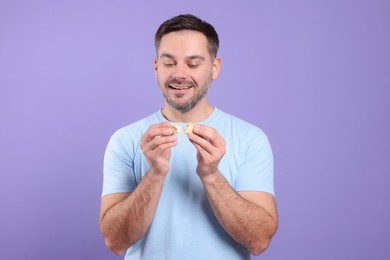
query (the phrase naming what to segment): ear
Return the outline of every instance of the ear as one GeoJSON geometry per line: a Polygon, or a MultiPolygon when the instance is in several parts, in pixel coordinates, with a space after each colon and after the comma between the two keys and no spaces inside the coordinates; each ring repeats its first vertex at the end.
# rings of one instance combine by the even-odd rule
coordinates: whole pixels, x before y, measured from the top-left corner
{"type": "Polygon", "coordinates": [[[154,61],[154,70],[156,78],[157,78],[157,58],[155,58],[154,61]]]}
{"type": "Polygon", "coordinates": [[[216,80],[218,78],[220,71],[221,63],[221,59],[220,57],[216,57],[213,62],[212,76],[212,80],[216,80]]]}

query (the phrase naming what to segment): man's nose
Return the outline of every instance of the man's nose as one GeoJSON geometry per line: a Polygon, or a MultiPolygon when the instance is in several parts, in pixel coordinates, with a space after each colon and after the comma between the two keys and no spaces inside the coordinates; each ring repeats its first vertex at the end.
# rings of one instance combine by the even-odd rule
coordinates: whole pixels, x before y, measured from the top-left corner
{"type": "Polygon", "coordinates": [[[175,66],[174,75],[172,75],[176,78],[187,78],[188,74],[188,66],[185,64],[178,64],[175,66]]]}

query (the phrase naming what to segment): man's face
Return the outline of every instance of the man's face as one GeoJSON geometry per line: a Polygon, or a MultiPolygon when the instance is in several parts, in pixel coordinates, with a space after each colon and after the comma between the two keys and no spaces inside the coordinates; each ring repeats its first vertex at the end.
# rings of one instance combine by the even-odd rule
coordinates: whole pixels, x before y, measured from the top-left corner
{"type": "Polygon", "coordinates": [[[159,48],[157,51],[158,56],[154,63],[156,76],[166,102],[174,109],[183,113],[190,111],[196,105],[205,97],[212,81],[218,77],[220,65],[220,58],[212,59],[208,50],[208,42],[206,37],[201,33],[195,31],[183,30],[185,31],[172,32],[167,34],[162,37],[159,48]]]}

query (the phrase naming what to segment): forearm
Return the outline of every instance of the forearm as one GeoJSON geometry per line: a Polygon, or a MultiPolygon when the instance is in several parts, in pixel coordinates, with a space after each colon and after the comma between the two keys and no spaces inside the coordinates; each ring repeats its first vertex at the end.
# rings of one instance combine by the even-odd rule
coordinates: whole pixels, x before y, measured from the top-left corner
{"type": "Polygon", "coordinates": [[[254,255],[258,255],[266,249],[273,235],[276,231],[277,225],[277,220],[272,217],[265,209],[258,205],[241,197],[238,193],[233,190],[221,174],[219,173],[214,175],[201,178],[209,201],[216,216],[219,221],[224,228],[233,239],[245,247],[254,255]]]}
{"type": "Polygon", "coordinates": [[[124,252],[129,247],[138,241],[144,234],[150,225],[155,213],[161,193],[165,175],[157,174],[149,171],[142,180],[134,191],[130,195],[107,210],[100,220],[102,232],[108,247],[113,252],[118,255],[124,252]]]}

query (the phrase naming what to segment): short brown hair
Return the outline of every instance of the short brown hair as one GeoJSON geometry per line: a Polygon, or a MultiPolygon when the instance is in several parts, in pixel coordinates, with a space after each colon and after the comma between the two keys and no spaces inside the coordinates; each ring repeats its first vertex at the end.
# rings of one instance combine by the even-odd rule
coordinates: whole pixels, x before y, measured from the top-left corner
{"type": "Polygon", "coordinates": [[[207,38],[208,42],[208,47],[210,55],[214,58],[217,56],[217,52],[219,47],[219,40],[218,35],[213,26],[205,21],[193,15],[189,14],[185,14],[183,15],[179,15],[172,18],[162,23],[155,34],[155,46],[157,51],[160,45],[161,40],[163,36],[171,32],[186,30],[190,30],[199,32],[203,34],[207,38]]]}

